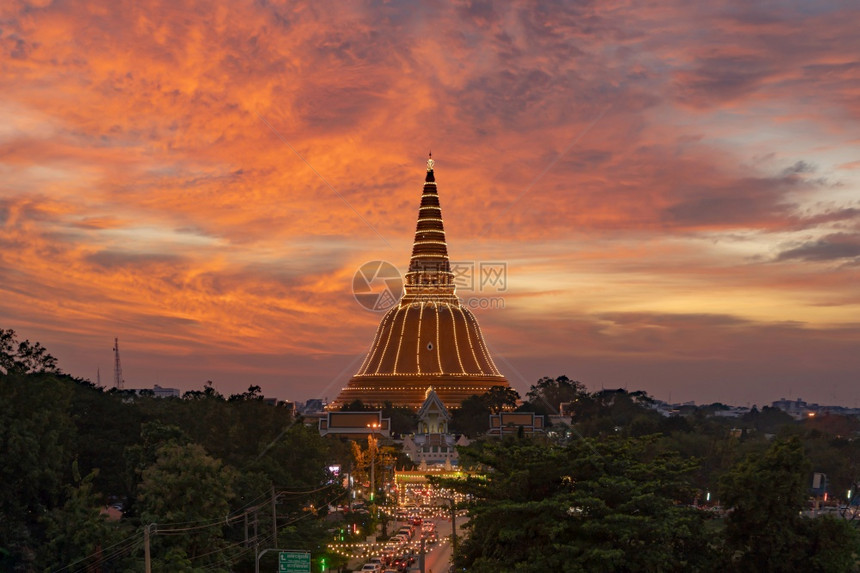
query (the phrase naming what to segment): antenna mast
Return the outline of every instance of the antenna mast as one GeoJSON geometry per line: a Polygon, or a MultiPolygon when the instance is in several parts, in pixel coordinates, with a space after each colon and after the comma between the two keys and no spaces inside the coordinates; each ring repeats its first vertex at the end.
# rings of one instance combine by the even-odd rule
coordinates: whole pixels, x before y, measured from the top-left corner
{"type": "Polygon", "coordinates": [[[120,359],[119,349],[118,342],[118,338],[115,338],[115,344],[113,349],[115,354],[114,379],[114,384],[117,389],[124,389],[124,382],[122,374],[122,369],[120,359]]]}

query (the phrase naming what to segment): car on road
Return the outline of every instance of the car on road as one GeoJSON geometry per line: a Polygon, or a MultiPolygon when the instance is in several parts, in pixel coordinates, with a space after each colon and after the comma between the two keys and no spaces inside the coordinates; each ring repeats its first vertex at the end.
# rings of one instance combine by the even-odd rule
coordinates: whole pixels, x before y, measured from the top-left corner
{"type": "Polygon", "coordinates": [[[404,525],[399,528],[397,533],[399,534],[402,533],[407,535],[410,539],[414,533],[414,527],[410,525],[404,525]]]}
{"type": "Polygon", "coordinates": [[[391,554],[397,551],[402,543],[396,542],[389,542],[384,545],[383,550],[383,554],[391,554]]]}

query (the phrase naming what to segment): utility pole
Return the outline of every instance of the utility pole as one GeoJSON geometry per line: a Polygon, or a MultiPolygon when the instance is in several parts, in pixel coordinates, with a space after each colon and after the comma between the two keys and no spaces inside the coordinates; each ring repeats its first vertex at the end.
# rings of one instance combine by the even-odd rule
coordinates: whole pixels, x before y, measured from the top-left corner
{"type": "MultiPolygon", "coordinates": [[[[377,441],[374,433],[381,427],[381,423],[368,423],[367,426],[372,432],[368,435],[369,449],[369,453],[371,456],[371,476],[370,480],[371,484],[371,491],[370,495],[372,504],[375,508],[376,488],[375,477],[376,445],[377,441]]],[[[375,516],[375,510],[374,512],[374,518],[375,516]]]]}
{"type": "Polygon", "coordinates": [[[375,451],[371,458],[371,491],[370,496],[372,505],[375,505],[375,489],[376,491],[375,482],[375,451]]]}
{"type": "Polygon", "coordinates": [[[457,548],[457,542],[456,519],[456,504],[454,499],[450,497],[449,501],[451,502],[451,512],[452,534],[452,558],[456,556],[457,548]]]}
{"type": "Polygon", "coordinates": [[[274,485],[272,485],[272,513],[273,535],[273,544],[274,548],[278,548],[278,530],[277,525],[276,502],[276,495],[274,485]]]}
{"type": "Polygon", "coordinates": [[[354,469],[352,460],[350,460],[349,472],[346,475],[347,500],[347,504],[348,512],[352,512],[353,503],[352,502],[352,486],[354,469]]]}
{"type": "Polygon", "coordinates": [[[150,530],[151,524],[146,524],[144,527],[144,549],[145,569],[145,573],[151,573],[151,566],[150,543],[150,530]]]}

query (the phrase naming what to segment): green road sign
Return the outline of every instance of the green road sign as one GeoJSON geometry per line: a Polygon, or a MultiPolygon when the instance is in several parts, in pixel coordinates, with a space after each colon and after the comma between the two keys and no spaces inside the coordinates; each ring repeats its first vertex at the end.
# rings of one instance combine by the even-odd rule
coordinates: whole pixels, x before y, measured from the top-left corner
{"type": "Polygon", "coordinates": [[[295,551],[283,551],[279,553],[279,573],[310,573],[311,569],[311,556],[309,552],[295,551]]]}

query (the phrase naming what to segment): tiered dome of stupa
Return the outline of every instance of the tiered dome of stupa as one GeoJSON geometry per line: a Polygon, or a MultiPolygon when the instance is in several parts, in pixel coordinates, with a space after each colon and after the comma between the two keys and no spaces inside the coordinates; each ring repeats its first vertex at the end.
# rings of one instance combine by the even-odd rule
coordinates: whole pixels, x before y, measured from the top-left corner
{"type": "Polygon", "coordinates": [[[427,388],[431,386],[447,406],[456,408],[468,397],[485,393],[493,386],[509,386],[508,382],[494,364],[476,319],[469,309],[464,307],[455,293],[454,275],[451,271],[441,210],[434,172],[434,162],[431,157],[428,163],[409,268],[405,277],[404,296],[383,316],[364,362],[334,402],[329,405],[330,410],[360,399],[365,405],[382,406],[387,400],[395,405],[419,408],[424,401],[427,388]]]}

